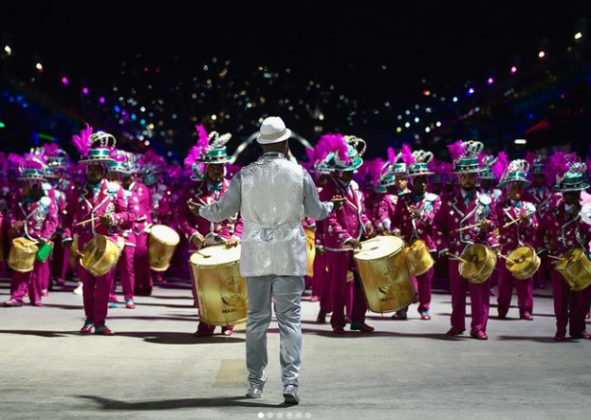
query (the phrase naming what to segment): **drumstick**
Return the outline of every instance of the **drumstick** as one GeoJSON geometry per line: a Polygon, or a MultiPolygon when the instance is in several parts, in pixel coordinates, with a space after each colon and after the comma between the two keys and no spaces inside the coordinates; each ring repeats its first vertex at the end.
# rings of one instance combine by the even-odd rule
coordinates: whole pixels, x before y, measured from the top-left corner
{"type": "Polygon", "coordinates": [[[456,229],[456,233],[457,232],[461,231],[478,227],[483,223],[481,222],[478,223],[473,225],[471,225],[456,229]]]}
{"type": "Polygon", "coordinates": [[[96,217],[94,217],[77,223],[77,227],[78,226],[100,219],[100,216],[96,217]]]}
{"type": "Polygon", "coordinates": [[[195,253],[196,253],[204,258],[210,258],[211,256],[212,255],[207,255],[202,253],[198,251],[195,251],[195,253]]]}
{"type": "Polygon", "coordinates": [[[552,259],[561,260],[563,261],[567,259],[566,258],[553,256],[554,255],[547,255],[547,257],[552,259]]]}
{"type": "Polygon", "coordinates": [[[513,260],[504,255],[499,253],[500,254],[496,254],[499,256],[504,259],[513,264],[515,264],[517,263],[513,260]]]}
{"type": "Polygon", "coordinates": [[[458,260],[466,264],[469,264],[469,262],[462,258],[453,254],[448,254],[448,257],[450,257],[458,260]]]}
{"type": "Polygon", "coordinates": [[[516,219],[503,225],[503,228],[506,228],[520,221],[525,215],[522,215],[516,219]]]}

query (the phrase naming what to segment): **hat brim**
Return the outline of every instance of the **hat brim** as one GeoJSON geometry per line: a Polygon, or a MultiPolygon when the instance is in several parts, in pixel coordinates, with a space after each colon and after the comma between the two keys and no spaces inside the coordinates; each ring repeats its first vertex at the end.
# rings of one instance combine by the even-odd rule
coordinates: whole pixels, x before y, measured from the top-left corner
{"type": "Polygon", "coordinates": [[[284,134],[279,137],[275,139],[264,139],[262,134],[259,133],[259,134],[256,139],[256,141],[260,144],[265,145],[283,142],[284,141],[286,141],[291,137],[292,133],[290,129],[286,129],[284,134]]]}
{"type": "Polygon", "coordinates": [[[460,170],[454,171],[450,171],[451,174],[459,175],[464,174],[479,174],[484,170],[481,168],[473,168],[475,169],[460,170]]]}
{"type": "Polygon", "coordinates": [[[523,179],[516,179],[512,180],[509,180],[501,182],[498,185],[498,187],[504,187],[510,184],[515,183],[522,183],[526,185],[524,186],[528,186],[532,184],[531,183],[529,180],[523,179]]]}
{"type": "Polygon", "coordinates": [[[359,157],[356,158],[355,162],[351,164],[346,167],[341,167],[335,166],[334,161],[334,154],[327,159],[326,164],[335,170],[340,171],[353,171],[357,169],[362,166],[363,162],[363,159],[359,157]]]}
{"type": "Polygon", "coordinates": [[[412,173],[407,174],[408,177],[427,176],[436,175],[434,174],[436,173],[428,171],[430,172],[426,172],[412,173]]]}
{"type": "Polygon", "coordinates": [[[562,192],[577,191],[582,191],[588,189],[590,185],[586,183],[583,183],[577,186],[567,187],[554,186],[553,189],[556,191],[562,192]]]}
{"type": "Polygon", "coordinates": [[[230,163],[231,161],[231,156],[230,158],[229,156],[222,159],[214,160],[197,160],[197,163],[200,163],[208,165],[211,164],[223,164],[230,163]]]}
{"type": "Polygon", "coordinates": [[[103,159],[88,159],[80,160],[79,163],[86,164],[107,164],[111,162],[114,162],[114,160],[110,158],[107,158],[103,159]]]}

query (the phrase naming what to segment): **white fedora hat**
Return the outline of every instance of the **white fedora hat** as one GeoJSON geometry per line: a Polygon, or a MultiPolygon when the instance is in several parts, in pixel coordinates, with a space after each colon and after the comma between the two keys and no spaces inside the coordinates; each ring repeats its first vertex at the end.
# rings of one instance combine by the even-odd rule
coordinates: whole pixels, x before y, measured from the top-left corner
{"type": "Polygon", "coordinates": [[[291,136],[291,130],[287,129],[285,124],[280,117],[268,117],[262,122],[259,135],[257,137],[257,142],[260,144],[270,144],[282,142],[288,140],[291,136]]]}

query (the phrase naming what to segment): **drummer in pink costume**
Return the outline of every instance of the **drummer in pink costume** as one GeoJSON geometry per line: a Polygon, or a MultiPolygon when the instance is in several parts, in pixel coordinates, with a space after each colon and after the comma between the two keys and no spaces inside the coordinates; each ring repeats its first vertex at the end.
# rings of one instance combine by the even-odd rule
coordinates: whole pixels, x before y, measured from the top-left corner
{"type": "MultiPolygon", "coordinates": [[[[507,188],[506,198],[497,204],[496,213],[498,219],[500,251],[505,257],[519,246],[533,246],[535,232],[537,228],[536,208],[532,203],[522,199],[524,187],[530,184],[527,177],[530,165],[524,160],[516,160],[511,162],[503,175],[499,186],[507,188]]],[[[518,280],[513,277],[507,268],[507,260],[500,258],[497,265],[498,277],[498,319],[506,319],[510,306],[514,284],[517,290],[520,318],[528,321],[533,320],[533,278],[518,280]]]]}
{"type": "MultiPolygon", "coordinates": [[[[492,201],[489,196],[479,194],[476,189],[477,175],[481,169],[478,160],[478,154],[483,148],[482,143],[470,141],[466,142],[459,141],[449,147],[454,161],[454,172],[460,176],[460,192],[443,200],[441,208],[435,219],[433,230],[440,256],[445,256],[449,253],[458,256],[472,244],[483,244],[493,247],[497,246],[494,230],[496,223],[495,209],[491,205],[492,201]]],[[[451,329],[446,333],[451,336],[460,335],[465,331],[466,305],[466,294],[470,291],[472,313],[471,332],[471,337],[480,340],[488,340],[486,332],[489,313],[489,302],[490,298],[488,281],[478,284],[471,283],[460,276],[458,260],[450,256],[449,265],[449,272],[452,300],[451,329]]]]}
{"type": "MultiPolygon", "coordinates": [[[[186,161],[186,165],[193,167],[195,172],[199,174],[200,164],[205,164],[205,173],[203,178],[200,174],[194,178],[197,182],[188,185],[184,191],[177,207],[177,215],[180,231],[190,243],[190,251],[197,251],[203,247],[224,243],[228,246],[236,246],[240,241],[242,230],[242,222],[238,215],[233,216],[233,220],[226,220],[220,223],[211,222],[192,211],[188,203],[193,202],[202,205],[208,205],[220,200],[227,190],[230,182],[224,177],[226,163],[230,160],[227,154],[225,145],[232,135],[227,134],[220,136],[217,132],[207,133],[203,126],[198,126],[199,143],[192,148],[186,161]],[[201,177],[203,181],[198,181],[201,177]]],[[[210,336],[214,334],[215,327],[200,320],[197,330],[194,335],[198,337],[210,336]]],[[[222,334],[229,336],[233,333],[233,326],[222,327],[222,334]]],[[[197,292],[193,281],[193,296],[197,303],[197,292]]]]}
{"type": "MultiPolygon", "coordinates": [[[[117,227],[125,225],[130,219],[122,189],[115,191],[110,190],[106,179],[108,162],[112,161],[110,154],[111,150],[115,145],[115,140],[112,135],[102,132],[92,133],[92,129],[88,126],[79,136],[74,136],[74,144],[84,159],[80,162],[87,165],[86,172],[87,182],[76,188],[69,203],[66,217],[64,221],[64,246],[69,247],[71,252],[82,252],[85,245],[97,235],[105,236],[122,248],[124,240],[117,227]],[[77,250],[71,249],[74,234],[79,237],[77,250]],[[82,225],[77,224],[88,220],[92,220],[82,225]]],[[[112,336],[114,332],[106,326],[109,296],[111,291],[115,267],[103,276],[96,277],[80,266],[79,272],[83,285],[83,299],[86,318],[79,334],[91,334],[94,327],[96,335],[112,336]]]]}
{"type": "Polygon", "coordinates": [[[365,214],[361,192],[356,182],[352,180],[354,170],[360,167],[363,161],[361,157],[365,150],[365,142],[361,139],[352,136],[346,137],[340,134],[333,135],[325,135],[321,141],[328,142],[327,150],[331,150],[331,155],[327,159],[327,164],[335,170],[335,175],[322,191],[319,198],[323,201],[329,201],[336,196],[341,196],[346,199],[342,207],[331,213],[325,223],[325,247],[327,255],[327,262],[332,284],[332,310],[331,325],[335,334],[345,334],[345,308],[348,300],[352,297],[351,330],[366,333],[371,332],[375,329],[365,323],[365,316],[367,307],[360,280],[353,263],[353,251],[361,247],[360,240],[364,237],[368,237],[374,234],[373,226],[365,214]],[[353,272],[353,281],[348,280],[348,271],[353,272]]]}

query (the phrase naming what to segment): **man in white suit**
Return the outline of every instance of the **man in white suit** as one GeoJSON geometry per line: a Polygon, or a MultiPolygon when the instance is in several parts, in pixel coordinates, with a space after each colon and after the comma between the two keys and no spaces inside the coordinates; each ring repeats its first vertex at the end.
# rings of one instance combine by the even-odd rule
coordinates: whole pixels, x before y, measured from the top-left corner
{"type": "Polygon", "coordinates": [[[298,392],[298,378],[300,370],[302,337],[300,316],[301,308],[300,298],[304,290],[304,277],[307,271],[306,236],[302,227],[302,218],[307,217],[317,220],[324,220],[343,200],[336,196],[329,202],[320,202],[315,184],[307,172],[301,166],[286,159],[291,132],[279,117],[269,117],[263,121],[257,141],[263,147],[263,155],[255,162],[244,168],[234,176],[226,193],[218,202],[199,208],[193,206],[192,211],[213,222],[219,222],[240,212],[244,225],[240,265],[241,274],[247,280],[248,298],[248,319],[246,327],[246,358],[249,386],[247,397],[261,398],[267,378],[264,370],[268,362],[266,343],[266,334],[272,318],[271,302],[274,297],[276,315],[280,332],[280,362],[282,370],[283,393],[286,403],[298,404],[300,400],[298,392]]]}

